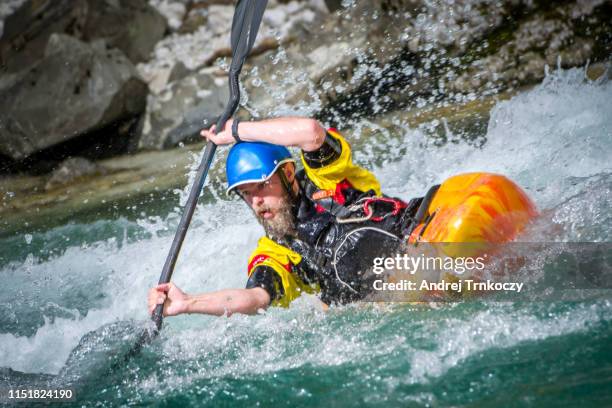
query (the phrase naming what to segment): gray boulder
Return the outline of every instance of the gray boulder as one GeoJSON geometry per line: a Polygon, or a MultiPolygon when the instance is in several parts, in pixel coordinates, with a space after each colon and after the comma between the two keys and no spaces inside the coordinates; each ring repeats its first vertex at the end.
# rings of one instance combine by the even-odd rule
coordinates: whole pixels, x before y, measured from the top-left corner
{"type": "Polygon", "coordinates": [[[166,30],[166,19],[145,0],[116,0],[112,1],[86,0],[64,0],[42,1],[28,0],[4,20],[4,28],[0,42],[0,62],[5,72],[15,72],[27,67],[43,57],[49,36],[54,33],[67,34],[86,42],[102,39],[106,41],[110,48],[114,47],[123,51],[133,63],[147,60],[156,43],[162,38],[166,30]]]}
{"type": "Polygon", "coordinates": [[[229,97],[228,83],[225,73],[215,68],[205,68],[178,81],[172,82],[162,91],[158,94],[150,94],[147,103],[147,107],[141,134],[138,143],[138,149],[161,149],[174,146],[180,142],[198,138],[199,131],[205,126],[210,126],[216,116],[222,112],[229,97]]]}
{"type": "Polygon", "coordinates": [[[606,33],[610,33],[611,21],[607,16],[610,6],[599,2],[586,2],[574,1],[550,6],[551,10],[547,13],[537,13],[526,16],[508,36],[502,40],[493,36],[489,40],[493,45],[489,44],[482,57],[466,65],[464,72],[448,84],[448,89],[464,93],[499,88],[501,89],[535,83],[544,78],[546,64],[550,67],[560,66],[566,68],[585,65],[592,60],[598,61],[609,58],[610,38],[606,33]]]}
{"type": "Polygon", "coordinates": [[[44,186],[45,190],[51,190],[60,186],[67,185],[79,179],[96,175],[103,175],[107,173],[107,169],[98,164],[81,157],[72,157],[63,161],[50,175],[44,186]]]}
{"type": "Polygon", "coordinates": [[[157,10],[150,6],[146,0],[122,0],[110,1],[88,0],[89,10],[83,32],[83,40],[88,41],[99,39],[104,39],[110,47],[119,48],[134,63],[148,60],[157,42],[163,38],[167,25],[166,20],[157,10]]]}
{"type": "Polygon", "coordinates": [[[186,3],[178,1],[158,0],[153,0],[149,3],[159,11],[165,18],[168,24],[168,28],[172,31],[175,31],[181,27],[187,11],[187,7],[186,3]]]}
{"type": "Polygon", "coordinates": [[[69,36],[57,34],[51,34],[43,58],[29,68],[5,81],[0,88],[0,152],[16,160],[22,159],[33,153],[91,131],[96,130],[122,119],[136,116],[145,110],[147,86],[139,77],[132,63],[117,49],[108,50],[103,42],[91,46],[69,36]]]}

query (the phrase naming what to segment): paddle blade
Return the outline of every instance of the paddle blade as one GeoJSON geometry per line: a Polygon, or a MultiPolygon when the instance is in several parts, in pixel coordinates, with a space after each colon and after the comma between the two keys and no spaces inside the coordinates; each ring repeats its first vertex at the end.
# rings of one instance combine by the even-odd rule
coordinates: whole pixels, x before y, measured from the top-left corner
{"type": "Polygon", "coordinates": [[[255,42],[260,24],[267,4],[267,0],[239,0],[234,14],[231,35],[232,59],[231,67],[233,72],[240,71],[240,68],[251,50],[255,42]]]}

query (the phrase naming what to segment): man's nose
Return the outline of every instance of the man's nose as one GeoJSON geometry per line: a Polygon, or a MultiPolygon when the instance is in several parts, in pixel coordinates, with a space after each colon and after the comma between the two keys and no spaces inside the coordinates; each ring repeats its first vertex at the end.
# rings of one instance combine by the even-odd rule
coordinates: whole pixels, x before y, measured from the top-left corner
{"type": "Polygon", "coordinates": [[[264,199],[263,196],[255,194],[252,198],[253,204],[253,205],[258,206],[262,205],[264,203],[264,199]]]}

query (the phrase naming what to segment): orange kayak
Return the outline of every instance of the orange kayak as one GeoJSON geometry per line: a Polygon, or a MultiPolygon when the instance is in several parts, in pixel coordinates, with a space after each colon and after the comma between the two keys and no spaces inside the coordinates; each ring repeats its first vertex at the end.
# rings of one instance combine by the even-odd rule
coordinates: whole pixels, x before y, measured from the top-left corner
{"type": "MultiPolygon", "coordinates": [[[[454,176],[446,180],[439,186],[432,187],[423,200],[415,216],[418,223],[409,235],[408,242],[415,250],[414,254],[432,256],[443,259],[449,258],[484,257],[486,263],[493,260],[502,243],[514,240],[538,214],[536,206],[521,188],[505,176],[489,173],[467,173],[454,176]]],[[[482,270],[474,270],[457,275],[453,272],[420,270],[408,277],[397,277],[393,280],[405,278],[418,282],[425,279],[431,282],[457,282],[462,278],[481,279],[482,270]]],[[[444,290],[428,290],[420,294],[414,293],[405,294],[407,300],[418,300],[447,299],[448,292],[444,290]]],[[[459,296],[463,298],[469,294],[465,291],[461,293],[450,293],[453,299],[459,296]]]]}
{"type": "Polygon", "coordinates": [[[467,173],[451,177],[442,183],[430,202],[422,222],[415,227],[409,238],[409,243],[424,242],[442,242],[449,243],[478,242],[499,243],[513,240],[538,213],[534,204],[520,187],[504,176],[490,173],[467,173]]]}

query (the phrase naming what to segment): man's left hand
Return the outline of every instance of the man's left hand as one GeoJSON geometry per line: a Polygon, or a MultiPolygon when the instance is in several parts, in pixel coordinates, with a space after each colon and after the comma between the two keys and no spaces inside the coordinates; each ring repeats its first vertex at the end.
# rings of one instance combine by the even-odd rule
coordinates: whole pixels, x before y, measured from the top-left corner
{"type": "Polygon", "coordinates": [[[217,145],[225,145],[230,144],[236,142],[232,135],[232,129],[233,119],[229,119],[226,123],[222,132],[216,133],[216,125],[212,125],[209,130],[203,129],[200,134],[203,138],[213,142],[217,145]]]}

